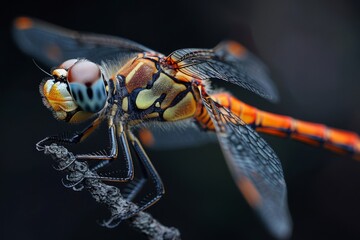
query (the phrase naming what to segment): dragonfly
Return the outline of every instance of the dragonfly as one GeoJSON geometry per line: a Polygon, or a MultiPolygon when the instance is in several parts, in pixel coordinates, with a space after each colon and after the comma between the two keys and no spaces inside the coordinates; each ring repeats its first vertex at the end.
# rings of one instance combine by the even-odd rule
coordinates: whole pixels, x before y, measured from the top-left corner
{"type": "MultiPolygon", "coordinates": [[[[87,128],[68,137],[58,136],[47,137],[39,143],[38,147],[49,141],[73,144],[82,142],[103,122],[107,124],[110,146],[107,152],[95,154],[76,154],[76,160],[97,160],[107,162],[118,159],[125,162],[124,173],[113,176],[98,176],[105,181],[130,182],[132,187],[128,196],[128,200],[134,200],[145,181],[154,185],[154,190],[140,201],[138,211],[142,211],[157,202],[164,193],[164,184],[143,148],[142,143],[148,146],[156,145],[161,148],[163,143],[162,139],[167,132],[173,139],[167,137],[166,144],[175,145],[184,140],[191,144],[203,141],[202,134],[209,132],[215,134],[221,147],[224,157],[237,187],[273,236],[281,239],[290,236],[292,229],[292,223],[287,203],[287,192],[281,162],[273,150],[257,132],[289,138],[337,152],[347,154],[357,159],[360,159],[360,145],[359,136],[355,133],[260,110],[243,102],[228,92],[212,90],[210,86],[211,81],[224,81],[237,85],[273,102],[278,101],[278,93],[270,77],[269,71],[262,61],[239,43],[232,41],[223,41],[212,49],[190,48],[176,50],[167,55],[160,53],[133,41],[118,37],[70,30],[28,17],[19,17],[14,21],[13,36],[20,49],[45,65],[53,68],[40,85],[40,91],[44,105],[52,111],[56,119],[70,123],[90,122],[87,128]],[[184,132],[174,137],[172,128],[160,133],[156,129],[166,124],[175,124],[179,122],[184,125],[184,132]],[[135,159],[139,162],[144,181],[133,181],[135,159]]],[[[133,216],[135,212],[122,218],[126,219],[133,216]]]]}

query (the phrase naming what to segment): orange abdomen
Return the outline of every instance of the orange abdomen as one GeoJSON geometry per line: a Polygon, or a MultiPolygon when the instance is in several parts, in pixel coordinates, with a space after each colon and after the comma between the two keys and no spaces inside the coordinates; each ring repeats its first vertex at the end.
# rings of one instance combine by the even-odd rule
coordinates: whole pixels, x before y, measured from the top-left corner
{"type": "MultiPolygon", "coordinates": [[[[305,143],[317,146],[322,146],[327,149],[337,152],[351,155],[355,158],[360,160],[360,141],[359,136],[355,133],[348,131],[341,130],[328,127],[326,125],[298,120],[291,117],[265,112],[244,103],[227,93],[220,93],[210,96],[216,101],[241,118],[244,122],[253,127],[256,131],[284,137],[288,137],[305,143]]],[[[212,121],[208,121],[208,115],[203,113],[203,116],[199,115],[196,118],[204,128],[211,130],[215,130],[212,121]]]]}

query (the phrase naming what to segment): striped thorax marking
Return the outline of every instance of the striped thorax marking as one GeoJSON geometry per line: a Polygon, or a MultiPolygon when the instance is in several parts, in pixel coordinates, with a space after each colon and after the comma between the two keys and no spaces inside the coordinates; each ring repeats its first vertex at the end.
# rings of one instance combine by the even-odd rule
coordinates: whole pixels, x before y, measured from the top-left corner
{"type": "Polygon", "coordinates": [[[131,120],[141,119],[144,120],[154,119],[162,121],[176,121],[194,116],[196,109],[197,103],[192,90],[191,78],[186,79],[184,76],[179,76],[179,79],[175,76],[170,75],[162,70],[157,59],[146,57],[142,54],[131,60],[122,67],[117,73],[118,76],[122,76],[123,85],[126,88],[127,94],[122,100],[121,109],[128,114],[131,120]]]}
{"type": "Polygon", "coordinates": [[[182,98],[180,102],[179,102],[175,105],[166,109],[163,114],[163,118],[168,121],[174,121],[183,119],[188,118],[193,116],[196,110],[196,102],[191,92],[188,92],[185,97],[182,98]]]}
{"type": "Polygon", "coordinates": [[[136,99],[136,106],[140,109],[146,109],[153,105],[164,93],[165,97],[161,102],[159,106],[163,109],[167,108],[173,101],[176,96],[181,92],[186,90],[186,87],[182,84],[174,82],[171,78],[161,72],[159,78],[156,80],[151,88],[140,91],[136,99]]]}

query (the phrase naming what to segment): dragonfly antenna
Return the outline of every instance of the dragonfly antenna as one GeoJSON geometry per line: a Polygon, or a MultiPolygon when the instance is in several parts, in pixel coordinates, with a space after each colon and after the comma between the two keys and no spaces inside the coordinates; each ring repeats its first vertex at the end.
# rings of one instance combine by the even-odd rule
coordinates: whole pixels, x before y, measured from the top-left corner
{"type": "Polygon", "coordinates": [[[35,64],[36,67],[49,76],[52,77],[52,75],[51,74],[47,72],[43,69],[36,63],[35,59],[32,59],[34,64],[35,64]]]}

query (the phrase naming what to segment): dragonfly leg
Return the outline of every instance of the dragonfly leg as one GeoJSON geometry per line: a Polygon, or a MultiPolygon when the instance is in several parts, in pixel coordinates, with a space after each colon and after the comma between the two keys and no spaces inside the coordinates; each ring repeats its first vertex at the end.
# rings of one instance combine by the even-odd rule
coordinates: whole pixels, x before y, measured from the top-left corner
{"type": "Polygon", "coordinates": [[[161,179],[141,145],[138,139],[128,130],[128,134],[130,138],[130,141],[140,161],[140,167],[142,171],[144,177],[129,183],[128,187],[130,192],[123,194],[127,201],[132,201],[140,191],[144,185],[146,181],[150,180],[155,186],[155,191],[148,194],[138,203],[136,201],[135,204],[139,207],[134,210],[121,215],[114,215],[109,219],[100,224],[102,225],[111,228],[115,227],[121,222],[126,219],[130,218],[157,202],[161,198],[164,193],[164,187],[161,179]]]}
{"type": "Polygon", "coordinates": [[[127,195],[127,200],[130,201],[134,199],[136,195],[140,192],[141,188],[144,186],[145,182],[150,180],[155,187],[155,191],[148,194],[138,202],[134,202],[138,207],[136,210],[129,212],[124,215],[118,216],[116,215],[104,223],[106,226],[113,227],[120,223],[121,221],[129,218],[149,207],[155,203],[163,196],[164,192],[164,187],[161,179],[141,145],[138,139],[128,130],[128,134],[132,145],[140,162],[140,167],[143,173],[144,177],[134,183],[129,183],[131,184],[129,193],[123,196],[127,195]]]}
{"type": "Polygon", "coordinates": [[[41,151],[44,150],[44,145],[51,143],[68,144],[76,144],[81,142],[87,138],[100,124],[103,120],[99,118],[97,118],[87,127],[83,130],[74,134],[74,135],[70,137],[54,136],[50,136],[45,138],[37,143],[36,146],[37,150],[41,151]]]}
{"type": "MultiPolygon", "coordinates": [[[[83,177],[76,176],[78,180],[76,184],[80,183],[83,179],[87,177],[91,177],[107,181],[127,182],[133,179],[134,172],[133,167],[133,163],[128,144],[127,138],[122,124],[121,122],[117,128],[114,124],[112,120],[113,119],[109,120],[109,125],[108,129],[110,141],[110,150],[105,152],[101,152],[88,154],[79,154],[75,155],[75,160],[101,160],[102,162],[93,168],[94,171],[98,170],[106,165],[110,162],[119,158],[118,150],[119,144],[123,151],[123,155],[125,162],[126,167],[125,172],[126,172],[125,176],[118,177],[106,175],[107,176],[81,176],[83,177]]],[[[37,150],[43,150],[46,144],[54,143],[77,143],[83,140],[92,131],[98,126],[100,122],[96,122],[96,119],[93,124],[92,124],[83,131],[77,134],[70,138],[63,138],[55,136],[45,138],[38,143],[37,144],[37,150]]],[[[66,187],[74,187],[74,182],[68,179],[73,179],[72,176],[66,176],[63,182],[66,187]]],[[[57,170],[63,170],[62,168],[57,170]]]]}
{"type": "MultiPolygon", "coordinates": [[[[94,125],[94,123],[82,131],[73,135],[74,136],[66,138],[59,136],[53,136],[47,137],[37,143],[36,146],[37,150],[41,151],[44,150],[45,145],[48,145],[52,143],[65,144],[75,144],[80,142],[84,140],[99,124],[94,125]]],[[[109,125],[110,148],[110,153],[104,153],[78,154],[76,156],[76,160],[116,160],[118,153],[118,145],[115,132],[116,132],[115,125],[109,125]]]]}
{"type": "MultiPolygon", "coordinates": [[[[140,161],[140,166],[142,170],[144,176],[144,180],[140,181],[138,185],[145,184],[141,182],[146,181],[151,181],[155,188],[155,191],[148,194],[138,203],[135,203],[139,206],[138,211],[142,211],[155,203],[162,197],[165,192],[165,190],[161,179],[142,146],[138,139],[128,130],[131,142],[136,154],[140,161]]],[[[130,194],[133,199],[136,194],[130,194]]],[[[127,216],[127,218],[132,216],[134,214],[127,216]]]]}
{"type": "Polygon", "coordinates": [[[126,185],[125,189],[122,190],[122,194],[124,198],[128,201],[133,201],[133,200],[138,194],[145,184],[147,182],[148,178],[146,176],[142,176],[144,177],[136,178],[130,182],[126,185]]]}
{"type": "MultiPolygon", "coordinates": [[[[113,124],[110,128],[110,135],[111,149],[109,155],[81,155],[80,157],[85,159],[98,160],[114,160],[118,158],[118,146],[117,139],[119,139],[119,144],[123,153],[123,158],[125,159],[126,167],[126,177],[116,177],[105,175],[98,176],[95,178],[106,181],[127,182],[133,179],[134,173],[134,169],[133,162],[130,149],[128,143],[127,137],[125,132],[123,126],[119,126],[117,133],[115,135],[115,127],[113,124]]],[[[98,165],[93,169],[97,170],[103,166],[98,165]]],[[[79,158],[79,155],[75,156],[79,158]]],[[[105,165],[107,164],[102,164],[105,165]]]]}

